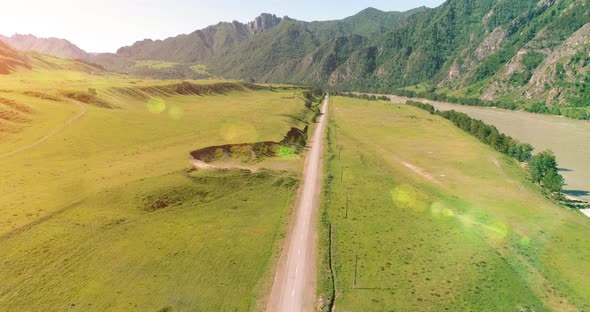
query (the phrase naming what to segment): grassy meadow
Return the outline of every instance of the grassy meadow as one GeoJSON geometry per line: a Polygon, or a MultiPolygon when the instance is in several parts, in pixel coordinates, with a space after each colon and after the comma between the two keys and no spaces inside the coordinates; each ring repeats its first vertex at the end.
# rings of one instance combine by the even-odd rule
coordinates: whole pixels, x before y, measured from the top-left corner
{"type": "Polygon", "coordinates": [[[544,198],[536,188],[524,178],[523,169],[514,161],[496,152],[443,119],[410,106],[339,97],[332,97],[331,101],[325,186],[323,193],[321,259],[319,295],[328,298],[331,292],[330,258],[335,284],[334,311],[577,311],[589,309],[590,276],[590,220],[579,213],[556,205],[544,198]]]}
{"type": "Polygon", "coordinates": [[[206,90],[203,94],[184,93],[170,86],[181,82],[131,79],[116,75],[66,70],[31,70],[0,76],[0,98],[11,105],[0,103],[0,113],[11,118],[0,119],[0,190],[0,304],[2,311],[242,311],[254,309],[268,285],[299,180],[302,157],[268,160],[269,166],[288,170],[260,170],[254,174],[238,170],[196,171],[189,167],[189,152],[206,146],[282,139],[291,126],[303,127],[312,114],[305,108],[300,89],[253,89],[234,82],[192,81],[192,85],[206,90]],[[28,145],[33,146],[14,154],[10,153],[28,145]],[[21,111],[14,108],[14,103],[21,105],[21,111]]]}
{"type": "Polygon", "coordinates": [[[590,153],[582,152],[590,149],[590,123],[586,121],[568,119],[560,117],[535,114],[519,111],[511,111],[473,106],[456,105],[442,102],[428,101],[441,110],[454,110],[462,112],[495,126],[502,132],[515,138],[533,145],[537,152],[547,149],[554,151],[559,162],[559,166],[564,169],[560,172],[566,180],[565,193],[586,200],[590,200],[590,153]]]}

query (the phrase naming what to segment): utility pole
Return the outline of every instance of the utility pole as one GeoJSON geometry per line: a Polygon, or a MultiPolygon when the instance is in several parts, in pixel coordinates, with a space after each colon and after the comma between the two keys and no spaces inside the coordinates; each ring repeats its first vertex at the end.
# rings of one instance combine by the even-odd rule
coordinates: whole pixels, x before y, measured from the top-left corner
{"type": "Polygon", "coordinates": [[[353,288],[356,288],[357,280],[358,261],[358,255],[355,255],[355,268],[354,273],[353,288]]]}
{"type": "Polygon", "coordinates": [[[346,209],[345,215],[345,219],[348,219],[348,215],[349,201],[349,196],[347,193],[346,209]]]}

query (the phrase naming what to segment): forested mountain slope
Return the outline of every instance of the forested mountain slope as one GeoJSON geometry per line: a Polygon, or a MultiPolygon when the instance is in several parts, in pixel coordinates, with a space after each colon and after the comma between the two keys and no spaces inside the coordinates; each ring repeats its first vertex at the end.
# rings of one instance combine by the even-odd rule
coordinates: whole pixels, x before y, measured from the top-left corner
{"type": "Polygon", "coordinates": [[[484,1],[450,0],[438,9],[411,16],[400,26],[392,31],[373,39],[362,48],[356,51],[333,71],[327,83],[337,88],[382,91],[389,91],[394,88],[426,83],[446,93],[460,97],[470,97],[490,101],[517,101],[531,106],[546,105],[585,106],[589,105],[588,85],[589,81],[590,7],[587,1],[562,0],[526,1],[484,1]]]}
{"type": "MultiPolygon", "coordinates": [[[[282,18],[269,14],[263,14],[250,23],[230,22],[223,22],[189,34],[156,41],[148,39],[137,42],[130,46],[121,48],[114,54],[100,54],[92,60],[113,70],[127,73],[167,78],[172,71],[181,77],[191,77],[185,70],[197,64],[205,67],[199,67],[199,74],[213,74],[218,76],[262,80],[277,68],[287,64],[300,61],[320,47],[340,37],[356,35],[366,38],[380,34],[395,27],[408,16],[426,9],[420,8],[406,12],[384,12],[370,8],[343,20],[316,22],[303,22],[286,17],[282,18]],[[161,64],[149,66],[151,71],[146,71],[145,61],[154,61],[167,62],[166,67],[161,64]],[[205,72],[201,70],[206,67],[205,72]]],[[[284,80],[284,77],[276,77],[277,80],[284,80]]]]}

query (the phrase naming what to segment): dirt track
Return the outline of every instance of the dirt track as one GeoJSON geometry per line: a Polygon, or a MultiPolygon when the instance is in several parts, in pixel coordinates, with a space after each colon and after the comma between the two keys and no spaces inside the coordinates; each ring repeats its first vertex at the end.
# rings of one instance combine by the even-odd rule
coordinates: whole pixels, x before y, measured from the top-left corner
{"type": "Polygon", "coordinates": [[[67,121],[59,128],[48,134],[44,136],[32,143],[15,150],[6,153],[0,154],[0,157],[4,157],[11,156],[34,147],[38,145],[55,135],[62,131],[81,118],[87,113],[87,109],[85,105],[79,102],[73,102],[80,107],[81,111],[79,114],[73,117],[67,121]]]}
{"type": "Polygon", "coordinates": [[[315,299],[315,242],[316,234],[315,223],[321,189],[322,173],[321,162],[323,135],[326,122],[326,113],[329,100],[327,96],[322,105],[322,113],[318,125],[310,142],[310,149],[305,163],[302,187],[300,197],[292,224],[291,230],[285,243],[278,268],[274,280],[271,295],[267,311],[293,312],[312,311],[315,299]]]}

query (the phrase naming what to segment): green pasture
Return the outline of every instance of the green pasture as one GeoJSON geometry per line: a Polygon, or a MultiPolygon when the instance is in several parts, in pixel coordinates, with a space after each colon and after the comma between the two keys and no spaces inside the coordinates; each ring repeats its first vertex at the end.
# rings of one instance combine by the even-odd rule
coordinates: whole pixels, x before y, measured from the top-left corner
{"type": "MultiPolygon", "coordinates": [[[[281,140],[291,126],[303,127],[313,113],[305,108],[300,89],[249,89],[243,86],[216,92],[216,81],[190,81],[197,85],[211,85],[213,91],[200,95],[173,93],[167,86],[175,82],[139,80],[116,76],[94,76],[83,72],[41,72],[18,73],[0,78],[3,82],[0,97],[13,100],[32,109],[28,121],[16,133],[4,133],[0,138],[0,155],[28,145],[61,127],[84,108],[88,113],[37,145],[16,154],[2,157],[0,188],[0,304],[2,311],[241,311],[255,309],[266,293],[299,181],[302,156],[264,161],[270,167],[290,170],[260,170],[254,174],[239,170],[193,171],[189,163],[189,151],[213,145],[281,140]],[[110,105],[110,109],[64,97],[64,91],[86,93],[95,92],[97,99],[110,105]]],[[[12,110],[2,105],[1,110],[12,110]]]]}
{"type": "Polygon", "coordinates": [[[335,284],[335,311],[574,311],[589,309],[590,276],[590,221],[579,213],[556,205],[542,196],[537,188],[524,178],[524,171],[518,163],[496,152],[443,119],[409,106],[339,97],[333,97],[331,101],[326,174],[322,218],[322,232],[320,282],[320,296],[329,297],[331,285],[328,260],[331,255],[335,284]],[[328,241],[328,229],[332,229],[330,249],[328,241]]]}

